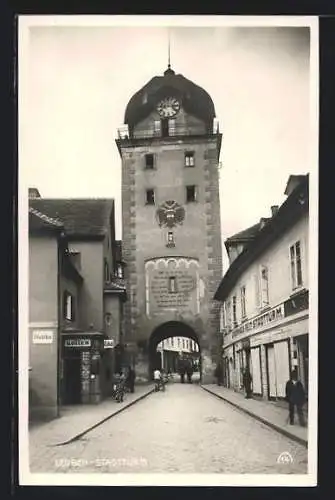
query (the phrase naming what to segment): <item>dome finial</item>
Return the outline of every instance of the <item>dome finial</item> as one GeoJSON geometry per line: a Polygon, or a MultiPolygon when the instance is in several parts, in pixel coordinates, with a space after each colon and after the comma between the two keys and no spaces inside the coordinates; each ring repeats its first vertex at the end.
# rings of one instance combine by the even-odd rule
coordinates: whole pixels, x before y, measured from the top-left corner
{"type": "Polygon", "coordinates": [[[170,52],[170,29],[168,29],[168,66],[167,70],[163,73],[165,74],[163,75],[174,74],[176,73],[171,69],[170,52]]]}

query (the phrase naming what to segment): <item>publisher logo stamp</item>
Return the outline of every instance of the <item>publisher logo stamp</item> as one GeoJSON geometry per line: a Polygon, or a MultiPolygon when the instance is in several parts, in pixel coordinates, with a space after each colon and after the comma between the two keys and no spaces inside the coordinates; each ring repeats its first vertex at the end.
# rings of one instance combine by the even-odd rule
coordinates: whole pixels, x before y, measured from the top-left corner
{"type": "Polygon", "coordinates": [[[291,454],[289,452],[285,451],[280,454],[277,459],[277,463],[286,464],[294,463],[293,462],[293,458],[291,454]]]}

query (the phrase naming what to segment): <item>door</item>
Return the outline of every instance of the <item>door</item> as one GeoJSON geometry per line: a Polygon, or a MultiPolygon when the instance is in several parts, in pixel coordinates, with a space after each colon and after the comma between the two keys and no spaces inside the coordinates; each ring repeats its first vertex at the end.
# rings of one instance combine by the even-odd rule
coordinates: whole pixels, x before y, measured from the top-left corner
{"type": "Polygon", "coordinates": [[[288,342],[286,341],[274,343],[275,362],[276,370],[276,383],[277,397],[281,398],[285,398],[285,393],[286,383],[290,376],[289,369],[289,357],[288,342]]]}
{"type": "Polygon", "coordinates": [[[81,379],[80,375],[81,371],[81,366],[80,351],[77,356],[73,356],[70,358],[64,358],[64,379],[65,389],[64,400],[64,404],[81,404],[81,379]]]}
{"type": "Polygon", "coordinates": [[[267,349],[267,368],[268,374],[267,372],[268,378],[268,389],[269,397],[276,398],[277,394],[276,387],[276,373],[275,356],[274,347],[270,345],[267,349]]]}
{"type": "Polygon", "coordinates": [[[260,349],[261,348],[258,347],[251,349],[251,359],[252,375],[253,393],[256,394],[262,394],[261,373],[260,353],[260,349]]]}

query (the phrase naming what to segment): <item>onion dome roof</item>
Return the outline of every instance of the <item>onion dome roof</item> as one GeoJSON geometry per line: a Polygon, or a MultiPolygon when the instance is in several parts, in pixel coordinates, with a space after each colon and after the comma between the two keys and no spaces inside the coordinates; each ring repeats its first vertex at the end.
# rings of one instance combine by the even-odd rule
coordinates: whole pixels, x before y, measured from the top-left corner
{"type": "Polygon", "coordinates": [[[174,96],[180,99],[185,110],[187,112],[206,122],[211,122],[215,116],[215,110],[213,102],[209,94],[202,88],[180,74],[176,74],[169,66],[162,76],[155,76],[130,99],[125,112],[124,123],[132,127],[145,118],[151,113],[160,99],[166,96],[174,96]]]}

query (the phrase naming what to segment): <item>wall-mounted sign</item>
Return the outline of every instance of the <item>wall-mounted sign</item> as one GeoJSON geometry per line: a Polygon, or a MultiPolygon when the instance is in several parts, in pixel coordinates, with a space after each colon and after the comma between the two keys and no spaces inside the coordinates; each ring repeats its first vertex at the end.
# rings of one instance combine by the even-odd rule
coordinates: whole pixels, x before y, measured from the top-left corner
{"type": "Polygon", "coordinates": [[[76,338],[74,339],[66,339],[65,342],[65,347],[90,347],[91,345],[91,340],[89,339],[76,338]]]}
{"type": "Polygon", "coordinates": [[[32,342],[35,344],[51,344],[53,341],[54,334],[52,330],[34,330],[32,336],[32,342]]]}
{"type": "Polygon", "coordinates": [[[156,314],[170,310],[178,311],[182,313],[198,314],[200,306],[199,289],[199,264],[197,259],[177,257],[162,257],[147,261],[145,266],[146,272],[146,307],[147,315],[156,314]]]}
{"type": "Polygon", "coordinates": [[[272,309],[267,312],[262,314],[251,320],[246,322],[234,330],[233,329],[232,336],[234,337],[246,332],[266,326],[280,320],[284,318],[284,305],[282,304],[272,309]]]}
{"type": "Polygon", "coordinates": [[[104,342],[104,347],[105,349],[112,348],[115,346],[114,339],[105,339],[104,342]]]}

